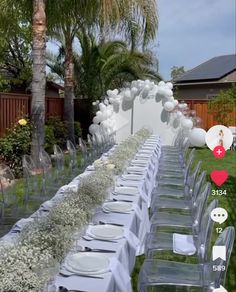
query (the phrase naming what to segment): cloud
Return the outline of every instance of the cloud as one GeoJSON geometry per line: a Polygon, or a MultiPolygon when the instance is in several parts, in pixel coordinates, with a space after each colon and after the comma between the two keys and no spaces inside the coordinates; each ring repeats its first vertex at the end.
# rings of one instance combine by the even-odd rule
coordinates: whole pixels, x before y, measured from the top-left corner
{"type": "Polygon", "coordinates": [[[235,0],[200,0],[196,1],[192,0],[158,0],[159,23],[159,30],[157,39],[159,44],[157,51],[157,57],[159,58],[160,72],[166,79],[170,79],[170,71],[172,66],[183,66],[188,70],[213,57],[220,55],[235,53],[235,17],[235,0]]]}

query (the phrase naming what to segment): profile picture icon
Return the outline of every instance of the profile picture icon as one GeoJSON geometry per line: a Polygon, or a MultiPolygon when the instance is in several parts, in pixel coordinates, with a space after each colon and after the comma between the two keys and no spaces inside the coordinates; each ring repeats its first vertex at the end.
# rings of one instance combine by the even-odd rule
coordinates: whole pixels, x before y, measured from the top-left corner
{"type": "Polygon", "coordinates": [[[233,135],[230,129],[225,126],[221,125],[218,125],[211,127],[208,131],[205,138],[207,146],[212,150],[214,150],[215,147],[220,146],[227,150],[231,147],[233,140],[233,135]]]}

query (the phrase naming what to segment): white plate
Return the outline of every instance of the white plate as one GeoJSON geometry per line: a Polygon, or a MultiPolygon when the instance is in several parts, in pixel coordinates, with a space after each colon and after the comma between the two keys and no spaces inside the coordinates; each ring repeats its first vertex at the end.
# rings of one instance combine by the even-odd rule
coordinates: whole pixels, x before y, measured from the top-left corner
{"type": "Polygon", "coordinates": [[[78,253],[68,256],[65,261],[65,267],[71,272],[76,272],[91,273],[100,272],[109,269],[109,259],[106,255],[97,253],[85,252],[81,253],[78,253]]]}
{"type": "Polygon", "coordinates": [[[107,202],[109,203],[104,203],[103,206],[104,209],[112,212],[128,212],[132,211],[133,207],[132,203],[124,202],[107,202]]]}
{"type": "Polygon", "coordinates": [[[127,167],[126,171],[129,173],[137,173],[144,174],[146,170],[146,167],[134,166],[129,166],[131,167],[127,167]]]}
{"type": "Polygon", "coordinates": [[[126,180],[132,180],[139,181],[145,178],[144,177],[143,175],[131,174],[123,174],[121,177],[126,180]]]}
{"type": "Polygon", "coordinates": [[[106,239],[110,240],[121,239],[123,236],[123,228],[118,226],[108,225],[97,225],[93,226],[90,226],[88,234],[90,236],[97,239],[106,239]]]}
{"type": "Polygon", "coordinates": [[[120,194],[124,194],[135,195],[139,193],[139,192],[138,188],[134,187],[115,187],[115,193],[120,194]]]}

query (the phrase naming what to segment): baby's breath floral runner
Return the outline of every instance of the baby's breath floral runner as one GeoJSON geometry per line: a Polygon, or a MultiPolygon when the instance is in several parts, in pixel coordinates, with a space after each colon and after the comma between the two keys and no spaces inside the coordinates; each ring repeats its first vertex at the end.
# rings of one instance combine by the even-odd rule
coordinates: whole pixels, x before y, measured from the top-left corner
{"type": "Polygon", "coordinates": [[[115,176],[121,174],[129,162],[150,134],[147,129],[142,129],[117,146],[107,160],[103,161],[99,160],[94,162],[95,171],[89,175],[81,178],[77,192],[68,190],[60,201],[59,200],[47,215],[27,225],[22,231],[18,239],[14,244],[8,245],[0,245],[0,292],[39,292],[44,291],[50,278],[56,273],[58,265],[62,262],[66,255],[71,250],[76,235],[78,236],[84,226],[91,220],[92,210],[102,203],[106,198],[110,189],[114,186],[114,180],[115,176]]]}

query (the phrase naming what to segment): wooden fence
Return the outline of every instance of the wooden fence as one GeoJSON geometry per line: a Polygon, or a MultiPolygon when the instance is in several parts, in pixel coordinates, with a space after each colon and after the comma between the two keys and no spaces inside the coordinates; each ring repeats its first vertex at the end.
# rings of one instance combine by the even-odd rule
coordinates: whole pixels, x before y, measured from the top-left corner
{"type": "MultiPolygon", "coordinates": [[[[24,116],[30,116],[31,102],[31,95],[17,94],[4,93],[0,93],[0,136],[3,136],[7,128],[9,128],[19,119],[24,116]]],[[[207,130],[214,125],[218,123],[213,119],[213,115],[208,113],[208,106],[206,100],[189,100],[187,102],[191,110],[196,110],[197,114],[202,120],[202,127],[207,130]]],[[[57,116],[62,119],[63,115],[64,102],[63,98],[46,97],[46,116],[57,116]]],[[[91,117],[85,114],[86,111],[84,107],[85,105],[87,108],[86,99],[84,104],[81,100],[75,100],[75,116],[85,127],[88,126],[86,123],[90,123],[91,117]],[[79,113],[80,119],[84,115],[85,118],[81,120],[77,117],[79,113]],[[81,113],[81,109],[83,109],[81,113]]],[[[236,126],[236,108],[232,114],[234,122],[231,126],[236,126]]]]}
{"type": "MultiPolygon", "coordinates": [[[[219,124],[219,122],[215,121],[213,117],[213,114],[210,114],[208,110],[208,101],[204,100],[189,100],[187,101],[185,100],[191,110],[195,110],[197,114],[197,116],[201,118],[202,119],[202,123],[201,127],[207,130],[213,126],[219,124]]],[[[230,126],[236,126],[236,107],[232,113],[231,112],[232,121],[232,125],[227,125],[230,126]]]]}
{"type": "MultiPolygon", "coordinates": [[[[0,93],[0,136],[3,136],[7,128],[11,128],[20,118],[25,117],[30,117],[31,107],[31,95],[7,93],[0,93]]],[[[46,105],[45,103],[46,111],[46,116],[57,116],[62,119],[63,117],[63,105],[64,101],[63,98],[46,97],[46,105]]]]}

